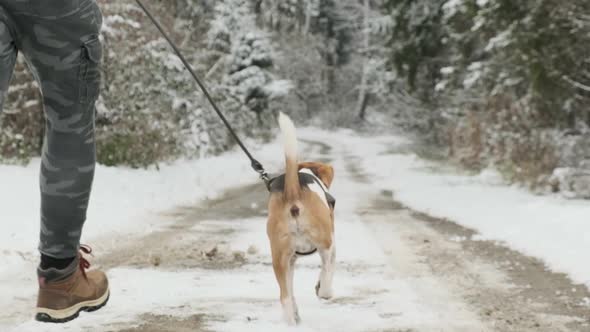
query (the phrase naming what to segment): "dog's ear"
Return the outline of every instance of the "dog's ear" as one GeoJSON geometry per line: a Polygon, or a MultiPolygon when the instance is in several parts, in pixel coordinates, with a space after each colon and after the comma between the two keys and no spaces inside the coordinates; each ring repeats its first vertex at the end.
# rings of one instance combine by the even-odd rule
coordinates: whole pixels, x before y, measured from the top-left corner
{"type": "Polygon", "coordinates": [[[334,177],[334,170],[332,166],[327,164],[324,164],[316,162],[304,162],[299,164],[299,170],[305,168],[309,169],[325,184],[327,188],[330,188],[332,182],[334,177]]]}

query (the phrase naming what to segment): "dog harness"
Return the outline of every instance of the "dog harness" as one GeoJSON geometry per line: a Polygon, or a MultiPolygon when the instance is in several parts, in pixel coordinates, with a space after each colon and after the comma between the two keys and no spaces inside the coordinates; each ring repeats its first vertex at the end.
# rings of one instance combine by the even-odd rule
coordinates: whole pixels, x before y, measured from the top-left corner
{"type": "MultiPolygon", "coordinates": [[[[326,203],[332,211],[335,207],[336,199],[329,193],[327,188],[323,182],[309,169],[303,169],[298,172],[299,178],[299,183],[302,188],[304,186],[317,193],[318,192],[311,187],[313,185],[319,186],[320,190],[322,191],[325,198],[324,203],[326,203]]],[[[273,178],[269,181],[269,192],[283,192],[285,184],[285,174],[283,174],[273,178]]],[[[317,248],[315,248],[308,252],[300,252],[296,251],[297,256],[305,256],[313,254],[317,252],[317,248]]]]}
{"type": "MultiPolygon", "coordinates": [[[[331,195],[325,185],[311,170],[307,169],[303,169],[298,172],[299,178],[299,183],[301,187],[305,186],[311,189],[309,185],[317,184],[321,189],[325,198],[325,202],[327,202],[328,207],[334,210],[336,202],[335,198],[331,195]]],[[[285,174],[283,174],[278,176],[271,179],[269,183],[269,192],[283,192],[285,184],[285,174]]]]}

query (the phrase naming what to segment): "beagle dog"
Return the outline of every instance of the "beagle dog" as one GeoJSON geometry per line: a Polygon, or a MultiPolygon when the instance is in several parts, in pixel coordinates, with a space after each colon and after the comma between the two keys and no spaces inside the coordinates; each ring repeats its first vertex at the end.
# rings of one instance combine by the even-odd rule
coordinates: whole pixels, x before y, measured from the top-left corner
{"type": "Polygon", "coordinates": [[[269,213],[267,227],[267,232],[270,242],[274,272],[280,289],[280,299],[287,324],[294,325],[299,323],[300,319],[293,291],[293,279],[295,262],[299,256],[312,254],[318,252],[321,258],[322,264],[318,282],[315,287],[316,295],[322,299],[330,299],[332,295],[332,283],[335,266],[334,221],[334,211],[335,201],[328,191],[335,175],[332,166],[316,162],[297,163],[297,142],[295,126],[289,117],[280,112],[279,117],[279,125],[283,136],[286,161],[286,172],[270,181],[270,196],[268,206],[269,213]]]}

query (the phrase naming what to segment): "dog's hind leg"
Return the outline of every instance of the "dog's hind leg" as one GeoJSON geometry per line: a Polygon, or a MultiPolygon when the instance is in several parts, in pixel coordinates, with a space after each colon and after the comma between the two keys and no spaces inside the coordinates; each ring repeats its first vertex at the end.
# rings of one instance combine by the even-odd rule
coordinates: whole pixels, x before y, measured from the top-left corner
{"type": "Polygon", "coordinates": [[[319,249],[319,253],[322,261],[322,266],[318,282],[316,285],[316,294],[319,298],[324,299],[328,299],[332,298],[333,294],[332,284],[335,268],[335,244],[332,240],[332,245],[327,249],[319,249]]]}
{"type": "Polygon", "coordinates": [[[276,248],[272,248],[273,264],[274,272],[280,288],[280,299],[282,306],[285,320],[291,325],[296,325],[300,321],[297,307],[293,293],[293,278],[295,257],[294,252],[290,252],[282,248],[283,250],[276,248]]]}
{"type": "Polygon", "coordinates": [[[292,255],[290,260],[289,263],[289,269],[287,275],[287,286],[289,290],[291,297],[292,304],[294,309],[293,309],[295,321],[298,325],[301,321],[298,310],[294,294],[293,284],[294,286],[294,278],[295,264],[297,257],[296,255],[292,255]]]}

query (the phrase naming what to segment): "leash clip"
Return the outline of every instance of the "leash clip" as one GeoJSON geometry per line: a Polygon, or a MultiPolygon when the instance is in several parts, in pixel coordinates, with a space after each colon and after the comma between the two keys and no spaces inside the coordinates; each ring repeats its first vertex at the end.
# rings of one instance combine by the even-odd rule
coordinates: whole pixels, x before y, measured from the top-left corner
{"type": "Polygon", "coordinates": [[[251,167],[260,175],[260,179],[263,180],[268,190],[270,191],[270,180],[268,174],[265,170],[261,163],[256,160],[257,159],[252,159],[251,163],[251,167]]]}

